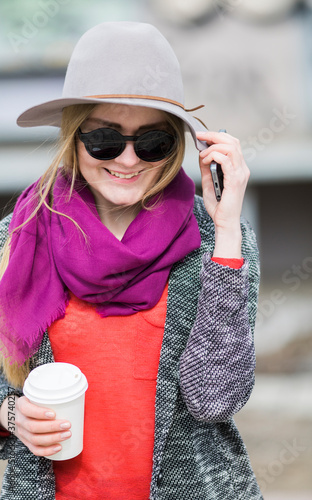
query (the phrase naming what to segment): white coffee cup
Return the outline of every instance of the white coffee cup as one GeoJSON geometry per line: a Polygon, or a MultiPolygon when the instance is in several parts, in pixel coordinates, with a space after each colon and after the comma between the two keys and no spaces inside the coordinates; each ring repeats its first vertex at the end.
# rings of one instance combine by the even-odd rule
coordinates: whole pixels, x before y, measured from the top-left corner
{"type": "Polygon", "coordinates": [[[25,382],[23,390],[24,395],[34,404],[54,410],[56,414],[56,419],[65,419],[71,422],[71,428],[72,436],[61,443],[62,447],[61,451],[47,457],[52,460],[66,460],[74,457],[80,454],[83,448],[84,405],[85,393],[88,387],[87,379],[77,366],[67,363],[56,362],[42,365],[31,371],[25,382]]]}

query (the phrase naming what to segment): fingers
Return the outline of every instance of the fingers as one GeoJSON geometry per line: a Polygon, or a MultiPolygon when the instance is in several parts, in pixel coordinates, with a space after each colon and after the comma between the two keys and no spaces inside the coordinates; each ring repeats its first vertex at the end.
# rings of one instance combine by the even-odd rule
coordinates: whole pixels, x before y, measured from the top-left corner
{"type": "Polygon", "coordinates": [[[203,161],[203,163],[208,164],[213,160],[215,160],[215,153],[219,153],[226,157],[228,157],[227,156],[232,158],[236,157],[236,159],[241,159],[241,154],[239,150],[232,144],[216,144],[210,146],[206,149],[200,152],[199,156],[203,161]]]}
{"type": "Polygon", "coordinates": [[[20,433],[18,437],[29,449],[34,455],[41,456],[48,456],[54,454],[62,449],[61,442],[71,437],[71,431],[60,432],[45,434],[33,434],[32,432],[28,432],[25,428],[22,428],[20,433]]]}
{"type": "Polygon", "coordinates": [[[197,133],[197,139],[207,142],[207,148],[199,153],[199,164],[201,172],[203,198],[207,211],[212,218],[217,228],[231,232],[233,228],[239,226],[243,200],[250,173],[243,156],[239,140],[229,134],[222,132],[214,132],[209,131],[197,133]],[[215,194],[211,175],[209,167],[212,161],[220,164],[224,175],[223,183],[224,187],[220,203],[217,202],[215,194]]]}
{"type": "Polygon", "coordinates": [[[199,156],[202,160],[203,164],[207,165],[212,161],[225,162],[225,158],[218,156],[216,157],[215,153],[221,153],[224,157],[228,157],[232,159],[233,166],[238,166],[245,162],[243,156],[239,140],[229,134],[221,132],[210,132],[204,133],[200,132],[197,137],[207,142],[207,149],[201,151],[199,156]]]}
{"type": "Polygon", "coordinates": [[[206,166],[210,165],[213,160],[222,165],[222,169],[225,177],[229,176],[237,171],[236,174],[240,173],[241,180],[243,183],[248,181],[250,173],[243,156],[239,140],[229,134],[221,132],[199,132],[197,135],[200,140],[205,140],[207,143],[207,148],[199,153],[200,161],[200,167],[206,166]]]}
{"type": "Polygon", "coordinates": [[[36,405],[32,403],[24,396],[19,398],[16,405],[18,410],[26,417],[40,420],[49,419],[55,419],[56,415],[54,411],[50,409],[41,407],[36,405]]]}
{"type": "Polygon", "coordinates": [[[221,142],[225,144],[229,144],[234,143],[239,144],[239,140],[229,134],[224,132],[207,131],[205,132],[197,132],[196,134],[198,139],[202,141],[206,141],[207,142],[207,146],[209,146],[213,144],[217,144],[221,142]]]}
{"type": "Polygon", "coordinates": [[[205,157],[208,152],[212,151],[217,150],[226,154],[229,152],[242,154],[240,143],[238,139],[234,137],[229,134],[222,132],[214,132],[210,131],[208,132],[199,132],[196,134],[198,139],[207,143],[207,149],[200,152],[200,157],[205,157]]]}
{"type": "Polygon", "coordinates": [[[38,456],[49,456],[61,450],[61,442],[71,437],[71,431],[69,430],[71,426],[70,422],[63,420],[57,420],[55,417],[55,411],[35,405],[28,400],[25,396],[18,399],[16,406],[16,435],[30,450],[34,454],[38,456]]]}

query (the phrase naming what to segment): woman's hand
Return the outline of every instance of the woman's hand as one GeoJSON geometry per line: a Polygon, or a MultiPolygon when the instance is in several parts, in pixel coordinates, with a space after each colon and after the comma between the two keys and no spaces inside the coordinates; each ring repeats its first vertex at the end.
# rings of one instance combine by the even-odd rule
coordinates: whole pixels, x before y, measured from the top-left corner
{"type": "MultiPolygon", "coordinates": [[[[19,398],[15,396],[15,408],[14,433],[29,449],[34,455],[41,456],[49,456],[63,449],[60,443],[71,436],[70,428],[72,424],[65,420],[55,420],[56,415],[54,411],[47,408],[40,407],[33,404],[24,396],[19,398]]],[[[8,398],[6,398],[1,407],[0,421],[2,426],[8,430],[8,398]]],[[[12,420],[10,424],[10,430],[12,427],[12,420]]]]}
{"type": "Polygon", "coordinates": [[[227,133],[213,132],[209,131],[197,133],[197,139],[207,142],[207,149],[203,150],[199,155],[199,162],[202,179],[202,187],[204,204],[215,225],[216,239],[214,254],[215,257],[235,258],[241,258],[241,239],[240,218],[244,196],[250,172],[244,160],[239,141],[227,133]],[[224,175],[224,188],[220,203],[216,199],[210,169],[210,165],[213,160],[220,164],[224,175]]]}

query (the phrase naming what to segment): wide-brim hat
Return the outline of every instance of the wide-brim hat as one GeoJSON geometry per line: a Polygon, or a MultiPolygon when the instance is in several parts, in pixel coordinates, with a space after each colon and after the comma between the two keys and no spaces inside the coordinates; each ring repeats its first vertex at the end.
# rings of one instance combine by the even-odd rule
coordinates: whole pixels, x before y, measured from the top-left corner
{"type": "Polygon", "coordinates": [[[17,124],[22,127],[30,127],[46,125],[59,127],[61,124],[62,112],[65,107],[76,104],[95,104],[111,103],[132,105],[149,107],[168,112],[182,119],[186,128],[190,131],[197,149],[201,150],[208,146],[196,139],[196,131],[207,130],[202,123],[195,118],[184,108],[184,94],[182,78],[179,62],[172,48],[164,36],[154,26],[145,23],[129,22],[107,22],[98,25],[87,31],[80,39],[74,49],[68,65],[62,94],[61,98],[48,101],[28,109],[18,117],[17,124]]]}

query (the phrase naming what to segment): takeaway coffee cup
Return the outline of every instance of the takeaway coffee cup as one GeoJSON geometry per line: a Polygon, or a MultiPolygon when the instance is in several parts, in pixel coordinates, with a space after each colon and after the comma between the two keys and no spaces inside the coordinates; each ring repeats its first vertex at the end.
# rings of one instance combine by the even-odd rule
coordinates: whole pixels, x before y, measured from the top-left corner
{"type": "Polygon", "coordinates": [[[65,419],[71,422],[71,428],[72,436],[65,441],[62,441],[62,450],[50,456],[46,457],[53,460],[66,460],[74,457],[81,453],[83,445],[84,408],[85,392],[88,387],[87,379],[80,369],[73,364],[56,362],[42,365],[31,371],[25,382],[23,390],[24,395],[33,403],[39,406],[50,408],[56,412],[56,419],[65,419]]]}

